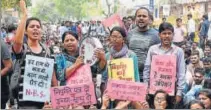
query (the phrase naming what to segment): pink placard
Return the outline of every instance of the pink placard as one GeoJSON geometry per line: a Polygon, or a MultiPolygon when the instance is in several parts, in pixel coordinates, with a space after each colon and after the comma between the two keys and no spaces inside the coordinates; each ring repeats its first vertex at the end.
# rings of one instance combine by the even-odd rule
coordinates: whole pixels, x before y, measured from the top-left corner
{"type": "Polygon", "coordinates": [[[89,64],[85,64],[87,65],[83,65],[74,72],[67,81],[67,85],[72,85],[85,84],[93,82],[92,81],[92,76],[90,66],[89,64]]]}
{"type": "Polygon", "coordinates": [[[138,101],[142,102],[146,101],[146,97],[147,89],[147,85],[143,83],[137,82],[128,81],[120,80],[108,80],[107,87],[107,89],[106,89],[108,93],[107,93],[110,98],[115,99],[123,100],[134,101],[138,101]]]}
{"type": "Polygon", "coordinates": [[[112,16],[108,18],[103,21],[102,20],[102,24],[106,27],[110,27],[111,29],[112,25],[117,25],[121,27],[124,27],[123,23],[119,15],[117,14],[116,14],[112,15],[112,16]]]}
{"type": "Polygon", "coordinates": [[[94,84],[92,83],[88,83],[86,84],[74,86],[65,86],[55,87],[51,88],[51,99],[52,105],[54,109],[64,108],[65,109],[69,108],[69,106],[77,106],[81,105],[81,106],[85,105],[89,105],[96,104],[96,98],[94,88],[94,84]]]}
{"type": "Polygon", "coordinates": [[[152,58],[151,66],[150,77],[150,87],[149,92],[150,94],[154,94],[157,90],[161,89],[167,92],[169,95],[174,96],[175,90],[176,72],[176,57],[173,55],[154,55],[152,58]]]}

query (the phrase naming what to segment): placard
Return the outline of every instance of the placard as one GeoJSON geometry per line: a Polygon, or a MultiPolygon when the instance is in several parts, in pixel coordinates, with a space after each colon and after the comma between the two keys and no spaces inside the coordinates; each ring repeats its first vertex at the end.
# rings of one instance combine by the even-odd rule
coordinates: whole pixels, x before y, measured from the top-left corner
{"type": "Polygon", "coordinates": [[[91,69],[89,64],[85,64],[87,65],[83,65],[74,72],[67,81],[67,85],[76,85],[91,83],[92,81],[92,76],[91,69]]]}
{"type": "Polygon", "coordinates": [[[124,80],[131,81],[135,81],[134,70],[134,66],[133,59],[131,58],[123,58],[119,59],[109,60],[107,64],[108,66],[108,71],[109,79],[124,80]]]}
{"type": "Polygon", "coordinates": [[[127,81],[119,80],[108,80],[107,87],[106,91],[107,90],[108,92],[107,93],[110,98],[115,99],[131,101],[136,101],[145,102],[146,100],[147,88],[147,84],[143,83],[127,81]]]}
{"type": "Polygon", "coordinates": [[[176,72],[176,57],[173,55],[153,55],[152,58],[151,66],[150,77],[150,87],[149,92],[150,94],[154,94],[157,90],[161,89],[167,92],[169,95],[174,96],[175,90],[176,72]]]}
{"type": "Polygon", "coordinates": [[[26,55],[25,71],[23,81],[23,100],[27,101],[31,101],[42,102],[50,101],[50,93],[49,95],[51,85],[51,81],[53,72],[54,60],[49,58],[39,57],[38,56],[26,55]]]}
{"type": "Polygon", "coordinates": [[[84,58],[84,63],[86,64],[90,64],[91,66],[96,63],[97,59],[98,60],[94,54],[95,50],[98,48],[103,48],[103,47],[100,41],[99,40],[99,39],[92,37],[88,37],[83,40],[82,41],[80,46],[79,51],[80,56],[83,56],[84,58]]]}
{"type": "Polygon", "coordinates": [[[51,99],[52,105],[54,109],[61,109],[59,108],[67,109],[71,106],[80,106],[96,104],[96,98],[94,88],[94,84],[92,83],[88,83],[86,84],[71,86],[68,85],[66,86],[55,87],[51,88],[51,99]]]}
{"type": "Polygon", "coordinates": [[[119,15],[117,14],[115,14],[111,16],[103,21],[102,22],[102,23],[105,27],[110,29],[110,31],[113,27],[117,26],[124,27],[124,25],[119,15]]]}

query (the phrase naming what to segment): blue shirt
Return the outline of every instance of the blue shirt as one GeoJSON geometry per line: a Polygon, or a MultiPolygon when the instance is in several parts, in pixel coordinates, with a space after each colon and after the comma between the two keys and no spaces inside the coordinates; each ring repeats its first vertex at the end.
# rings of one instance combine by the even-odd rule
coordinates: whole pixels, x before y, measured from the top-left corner
{"type": "Polygon", "coordinates": [[[71,32],[72,31],[75,33],[77,33],[77,26],[73,25],[71,28],[71,32]]]}
{"type": "Polygon", "coordinates": [[[66,85],[66,79],[67,81],[66,77],[66,73],[65,75],[66,68],[67,68],[73,65],[75,62],[77,58],[77,56],[71,56],[65,53],[65,52],[60,54],[59,54],[55,56],[55,60],[56,64],[55,67],[57,80],[61,81],[60,82],[60,84],[61,86],[66,85]]]}
{"type": "Polygon", "coordinates": [[[207,36],[208,38],[208,34],[209,26],[210,24],[208,20],[204,20],[201,25],[200,33],[200,37],[206,38],[207,36]]]}

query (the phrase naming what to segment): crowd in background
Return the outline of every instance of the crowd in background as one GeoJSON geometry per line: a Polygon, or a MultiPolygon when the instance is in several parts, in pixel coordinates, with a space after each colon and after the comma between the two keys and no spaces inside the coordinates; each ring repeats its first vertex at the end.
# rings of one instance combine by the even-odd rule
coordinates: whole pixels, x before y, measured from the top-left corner
{"type": "MultiPolygon", "coordinates": [[[[78,67],[83,63],[83,59],[78,55],[77,50],[82,40],[87,37],[95,37],[99,39],[105,48],[96,52],[99,62],[92,67],[92,74],[100,74],[102,77],[100,85],[96,86],[96,91],[98,102],[95,106],[99,109],[113,109],[111,108],[122,109],[128,108],[145,109],[151,108],[160,109],[174,108],[201,109],[211,109],[211,36],[208,31],[211,31],[211,25],[207,14],[203,14],[201,23],[198,26],[192,18],[192,14],[187,14],[188,21],[185,27],[182,18],[176,18],[176,25],[174,26],[163,19],[163,21],[158,28],[154,28],[153,24],[153,17],[148,9],[142,7],[137,10],[134,16],[123,17],[122,20],[125,28],[121,27],[115,27],[110,30],[107,29],[103,26],[102,21],[80,21],[76,22],[66,21],[58,25],[53,25],[46,23],[42,25],[39,19],[33,18],[27,20],[27,16],[22,18],[21,19],[21,23],[17,26],[12,24],[8,26],[2,26],[0,34],[1,36],[1,65],[1,88],[7,88],[1,90],[1,108],[4,109],[9,101],[9,80],[13,72],[11,69],[13,61],[19,57],[16,53],[21,53],[24,48],[20,47],[26,42],[32,50],[32,53],[37,53],[38,47],[34,47],[31,45],[38,45],[33,42],[40,42],[46,45],[50,50],[56,61],[55,68],[56,74],[52,85],[57,86],[65,85],[66,78],[71,76],[69,73],[78,67]],[[170,96],[164,90],[159,90],[153,95],[147,95],[147,98],[145,102],[119,101],[121,100],[111,101],[106,94],[106,84],[108,77],[106,67],[106,61],[111,58],[116,59],[128,56],[133,59],[134,63],[135,77],[135,82],[140,82],[149,83],[149,73],[151,65],[151,58],[153,54],[162,55],[168,55],[173,53],[177,59],[176,88],[175,96],[170,96]],[[68,68],[59,68],[61,55],[64,55],[66,59],[70,58],[74,59],[69,61],[71,65],[67,65],[68,68]],[[38,26],[36,27],[31,27],[31,24],[38,26]],[[30,32],[30,28],[36,31],[30,32]],[[22,23],[26,21],[26,25],[22,23]],[[67,74],[64,70],[69,72],[67,74]],[[197,36],[199,40],[196,40],[197,36]]],[[[20,101],[19,108],[23,108],[26,106],[32,106],[36,108],[52,108],[48,102],[44,104],[32,102],[28,103],[20,101]]],[[[26,14],[24,6],[22,6],[22,13],[26,14]]],[[[90,108],[93,106],[82,106],[81,109],[86,108],[90,108]]],[[[42,56],[42,52],[38,52],[38,56],[42,56]]],[[[93,79],[94,81],[97,76],[93,75],[93,79]]],[[[10,98],[10,107],[12,107],[11,102],[10,98]]]]}

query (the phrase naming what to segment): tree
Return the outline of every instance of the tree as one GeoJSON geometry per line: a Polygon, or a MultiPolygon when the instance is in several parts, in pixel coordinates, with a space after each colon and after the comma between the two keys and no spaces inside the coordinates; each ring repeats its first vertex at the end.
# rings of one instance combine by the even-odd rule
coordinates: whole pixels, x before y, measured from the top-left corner
{"type": "MultiPolygon", "coordinates": [[[[6,9],[11,8],[15,8],[19,7],[19,1],[21,0],[1,0],[1,8],[6,9]]],[[[26,2],[27,7],[28,6],[29,6],[33,5],[31,4],[31,0],[25,0],[26,2]]]]}
{"type": "Polygon", "coordinates": [[[119,6],[117,5],[119,5],[119,1],[117,0],[110,0],[113,1],[113,6],[112,8],[112,3],[109,3],[109,0],[106,0],[106,3],[108,11],[107,13],[104,11],[102,11],[103,14],[107,17],[108,17],[117,12],[119,6]]]}
{"type": "Polygon", "coordinates": [[[54,23],[58,21],[58,19],[62,18],[61,17],[55,8],[55,7],[54,3],[49,0],[45,0],[45,3],[40,3],[42,2],[37,3],[36,7],[32,9],[33,16],[35,16],[42,20],[43,21],[48,21],[54,23]]]}
{"type": "MultiPolygon", "coordinates": [[[[42,19],[42,20],[49,21],[54,21],[54,23],[56,18],[58,20],[56,21],[67,20],[74,19],[81,20],[81,19],[86,17],[90,15],[91,11],[90,10],[94,9],[97,5],[99,1],[100,0],[63,0],[65,1],[57,0],[45,0],[44,5],[43,3],[39,3],[35,8],[33,14],[38,17],[42,19]]],[[[99,10],[96,8],[95,8],[95,10],[99,10]]]]}
{"type": "MultiPolygon", "coordinates": [[[[21,0],[0,0],[0,6],[1,4],[0,9],[0,19],[5,23],[7,24],[5,25],[8,25],[17,21],[16,18],[7,13],[5,10],[9,9],[20,10],[19,7],[19,1],[21,0]],[[2,16],[2,13],[4,13],[4,16],[2,16]]],[[[31,6],[31,0],[24,0],[26,1],[26,5],[29,6],[31,6]]]]}
{"type": "MultiPolygon", "coordinates": [[[[1,26],[2,13],[2,9],[0,8],[0,26],[1,26]]],[[[3,1],[0,0],[0,7],[1,7],[2,7],[2,3],[1,2],[3,1]]]]}
{"type": "Polygon", "coordinates": [[[63,16],[65,14],[66,17],[68,14],[69,18],[72,17],[79,20],[82,19],[82,18],[87,16],[86,12],[90,11],[89,10],[88,8],[90,5],[97,4],[98,2],[98,0],[66,0],[61,2],[60,0],[54,0],[56,6],[59,12],[61,12],[63,16]]]}

